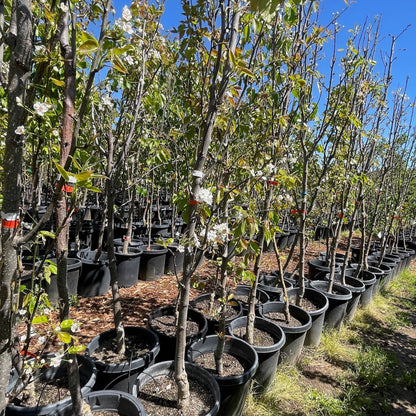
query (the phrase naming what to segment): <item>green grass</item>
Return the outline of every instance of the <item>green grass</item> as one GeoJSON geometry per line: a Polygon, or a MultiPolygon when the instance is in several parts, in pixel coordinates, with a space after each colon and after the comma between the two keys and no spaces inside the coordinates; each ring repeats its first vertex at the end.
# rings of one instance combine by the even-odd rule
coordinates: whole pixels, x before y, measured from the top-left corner
{"type": "Polygon", "coordinates": [[[416,274],[406,270],[391,283],[388,289],[377,295],[367,307],[358,310],[353,321],[344,326],[338,331],[324,331],[318,348],[304,348],[302,360],[297,366],[279,366],[272,386],[261,398],[255,398],[250,395],[243,416],[345,416],[349,415],[362,416],[390,414],[392,401],[395,397],[390,390],[392,385],[400,385],[416,392],[416,368],[407,370],[403,373],[398,370],[399,364],[395,352],[385,347],[384,339],[393,338],[396,330],[411,325],[410,314],[416,310],[416,274]],[[318,381],[318,373],[322,380],[318,381]],[[325,371],[331,372],[325,376],[325,371]]]}

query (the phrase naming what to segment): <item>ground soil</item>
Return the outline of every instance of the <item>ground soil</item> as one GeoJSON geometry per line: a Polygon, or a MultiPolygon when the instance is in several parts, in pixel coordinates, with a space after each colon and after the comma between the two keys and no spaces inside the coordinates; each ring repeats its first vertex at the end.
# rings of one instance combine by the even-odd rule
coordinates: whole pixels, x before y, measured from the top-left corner
{"type": "MultiPolygon", "coordinates": [[[[138,281],[133,287],[120,289],[124,324],[131,326],[147,326],[147,318],[150,312],[156,309],[174,304],[177,294],[177,280],[175,276],[168,275],[162,277],[156,281],[138,281]]],[[[113,328],[113,320],[111,290],[106,295],[89,298],[79,298],[77,304],[71,307],[71,318],[81,323],[81,331],[79,335],[80,342],[85,345],[94,337],[104,331],[113,328]]],[[[390,335],[384,333],[380,339],[378,333],[373,335],[372,341],[378,342],[393,352],[398,358],[398,371],[402,372],[416,368],[416,313],[412,312],[411,317],[412,325],[401,329],[390,335]]],[[[313,387],[329,393],[338,388],[337,379],[338,366],[323,360],[309,365],[305,370],[313,387]]],[[[389,415],[396,416],[416,415],[416,392],[392,386],[390,399],[393,404],[393,409],[389,415]]],[[[206,290],[191,289],[191,299],[205,292],[215,274],[215,266],[206,259],[197,272],[197,281],[194,287],[202,287],[206,290]]],[[[261,273],[266,274],[278,269],[274,253],[270,252],[264,254],[262,264],[261,273]]],[[[326,250],[326,246],[318,242],[312,242],[308,247],[307,260],[315,257],[318,253],[326,250]]],[[[292,260],[286,270],[292,271],[297,263],[299,257],[296,249],[292,260]]],[[[45,346],[36,345],[36,336],[30,344],[30,351],[36,353],[45,346]]],[[[58,343],[47,346],[46,351],[59,349],[58,343]]],[[[342,241],[338,251],[342,253],[346,246],[342,241]]],[[[411,267],[416,273],[416,260],[411,267]]],[[[288,255],[289,249],[282,253],[283,257],[288,255]]],[[[21,326],[19,330],[23,335],[25,329],[21,326]]],[[[236,283],[235,279],[230,279],[232,286],[236,283]]],[[[304,272],[308,271],[307,261],[304,272]]]]}

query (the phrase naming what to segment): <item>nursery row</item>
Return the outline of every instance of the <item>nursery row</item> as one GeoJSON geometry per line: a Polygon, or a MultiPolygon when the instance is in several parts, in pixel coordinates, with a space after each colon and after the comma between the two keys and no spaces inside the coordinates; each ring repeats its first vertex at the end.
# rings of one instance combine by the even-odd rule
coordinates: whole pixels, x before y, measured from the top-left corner
{"type": "MultiPolygon", "coordinates": [[[[241,284],[232,288],[225,306],[227,310],[223,374],[219,375],[214,356],[218,343],[220,300],[211,293],[202,294],[192,300],[188,315],[187,336],[187,358],[186,367],[191,385],[192,415],[209,415],[236,416],[242,414],[246,397],[250,389],[256,397],[264,394],[272,382],[278,363],[295,364],[301,358],[303,346],[319,346],[323,328],[340,328],[343,322],[352,320],[357,307],[366,307],[381,288],[387,288],[389,284],[416,257],[414,249],[401,247],[381,257],[378,245],[373,243],[368,260],[370,264],[367,271],[358,271],[359,247],[350,258],[337,254],[335,282],[329,291],[329,269],[325,264],[326,253],[320,253],[316,259],[309,260],[309,271],[303,298],[299,299],[298,275],[286,273],[282,280],[279,271],[260,276],[255,305],[256,315],[254,320],[255,338],[251,344],[245,341],[248,317],[250,286],[241,284]],[[285,313],[285,296],[289,303],[289,321],[285,313]],[[345,263],[347,266],[343,282],[341,270],[345,263]]],[[[112,347],[116,336],[116,330],[105,331],[90,341],[84,355],[78,355],[82,395],[94,411],[112,410],[123,416],[161,414],[172,415],[179,414],[173,403],[176,399],[174,368],[176,337],[176,317],[175,305],[154,310],[147,318],[148,327],[126,327],[126,352],[116,355],[112,347]]],[[[54,367],[34,369],[33,381],[42,386],[35,407],[27,406],[19,389],[13,393],[16,397],[7,408],[7,414],[71,414],[70,397],[51,404],[51,392],[44,387],[57,384],[63,395],[66,375],[66,368],[63,360],[54,367]]],[[[10,392],[18,376],[14,370],[10,383],[10,392]]]]}

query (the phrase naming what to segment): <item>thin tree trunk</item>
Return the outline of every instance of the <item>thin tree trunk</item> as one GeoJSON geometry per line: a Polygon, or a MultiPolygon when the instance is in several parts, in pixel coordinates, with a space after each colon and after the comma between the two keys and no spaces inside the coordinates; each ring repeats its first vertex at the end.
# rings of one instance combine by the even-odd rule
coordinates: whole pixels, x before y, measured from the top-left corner
{"type": "Polygon", "coordinates": [[[6,394],[12,362],[13,322],[12,315],[12,296],[11,287],[16,274],[17,266],[17,248],[14,243],[17,234],[22,190],[22,175],[23,155],[26,138],[24,134],[20,135],[16,133],[17,127],[26,125],[27,115],[26,110],[18,104],[17,100],[25,103],[25,94],[30,78],[32,66],[33,35],[32,28],[32,3],[28,0],[15,0],[12,4],[12,13],[9,31],[10,60],[7,96],[8,104],[8,121],[4,152],[3,179],[2,230],[1,234],[2,242],[2,251],[0,263],[0,415],[4,415],[7,403],[6,394]]]}

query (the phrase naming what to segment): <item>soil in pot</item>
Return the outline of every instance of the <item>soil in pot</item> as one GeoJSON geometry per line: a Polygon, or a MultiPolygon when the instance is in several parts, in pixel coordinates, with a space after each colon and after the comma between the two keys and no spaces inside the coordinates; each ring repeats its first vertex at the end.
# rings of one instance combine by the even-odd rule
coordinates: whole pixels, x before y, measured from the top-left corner
{"type": "MultiPolygon", "coordinates": [[[[208,322],[208,335],[215,334],[218,329],[218,325],[219,313],[222,305],[218,299],[216,299],[211,303],[211,294],[205,294],[200,296],[199,296],[189,303],[195,309],[202,313],[206,318],[208,322]]],[[[234,300],[226,305],[226,326],[234,319],[242,315],[243,312],[242,307],[240,302],[234,300]]]]}
{"type": "MultiPolygon", "coordinates": [[[[251,291],[251,287],[247,285],[237,285],[233,291],[234,299],[238,300],[241,304],[243,309],[243,313],[245,316],[248,312],[249,304],[249,296],[251,291]]],[[[256,310],[264,303],[268,302],[270,299],[268,294],[259,288],[256,293],[256,310]]]]}
{"type": "MultiPolygon", "coordinates": [[[[175,356],[176,342],[175,307],[173,306],[168,306],[156,310],[150,313],[148,317],[148,327],[158,335],[160,343],[160,351],[157,357],[157,362],[171,360],[173,360],[175,356]]],[[[190,308],[188,311],[187,332],[186,341],[188,345],[194,341],[204,336],[208,329],[207,321],[203,314],[196,310],[190,308]]]]}
{"type": "Polygon", "coordinates": [[[155,359],[159,352],[160,348],[158,337],[154,332],[146,328],[141,327],[125,326],[126,352],[121,355],[117,353],[115,338],[116,338],[116,333],[114,329],[102,333],[91,340],[86,349],[86,354],[94,360],[98,372],[96,385],[94,386],[95,390],[109,389],[123,391],[130,393],[137,376],[142,371],[150,365],[154,363],[155,359]]]}
{"type": "Polygon", "coordinates": [[[130,336],[125,338],[125,352],[121,354],[117,352],[116,338],[109,338],[102,341],[99,346],[89,357],[95,361],[100,361],[106,363],[113,364],[136,359],[150,352],[151,346],[140,338],[130,336]]]}
{"type": "Polygon", "coordinates": [[[174,365],[173,361],[165,361],[152,366],[138,377],[133,388],[133,394],[137,396],[143,405],[146,411],[149,415],[178,416],[216,416],[219,406],[219,390],[214,378],[206,371],[189,362],[184,363],[186,370],[190,387],[190,403],[188,407],[180,410],[176,408],[177,394],[177,386],[174,377],[174,365]]]}

